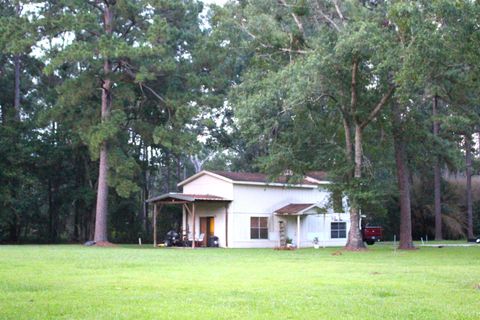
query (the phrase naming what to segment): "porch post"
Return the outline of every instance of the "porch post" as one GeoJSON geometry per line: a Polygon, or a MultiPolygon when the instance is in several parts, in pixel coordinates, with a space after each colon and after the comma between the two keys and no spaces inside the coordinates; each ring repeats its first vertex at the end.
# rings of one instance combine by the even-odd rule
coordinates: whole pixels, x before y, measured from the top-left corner
{"type": "Polygon", "coordinates": [[[228,247],[228,203],[226,203],[225,206],[225,247],[228,247]]]}
{"type": "Polygon", "coordinates": [[[157,205],[158,204],[154,203],[153,221],[153,245],[156,249],[157,245],[157,225],[156,221],[157,215],[157,205]]]}
{"type": "Polygon", "coordinates": [[[195,248],[195,233],[196,229],[195,212],[195,202],[192,202],[192,225],[193,223],[192,230],[192,248],[195,248]]]}
{"type": "Polygon", "coordinates": [[[300,248],[300,215],[297,215],[297,248],[300,248]]]}
{"type": "Polygon", "coordinates": [[[182,227],[181,231],[182,235],[182,239],[186,232],[186,215],[185,204],[183,204],[182,207],[182,227]]]}

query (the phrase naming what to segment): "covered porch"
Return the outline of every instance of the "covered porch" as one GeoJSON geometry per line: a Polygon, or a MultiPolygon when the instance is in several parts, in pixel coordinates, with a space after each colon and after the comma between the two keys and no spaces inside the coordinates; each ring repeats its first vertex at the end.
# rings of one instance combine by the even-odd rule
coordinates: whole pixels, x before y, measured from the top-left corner
{"type": "Polygon", "coordinates": [[[286,245],[286,239],[289,238],[293,239],[297,248],[302,248],[302,241],[304,242],[308,240],[306,237],[307,231],[305,222],[302,228],[302,223],[308,215],[318,215],[322,209],[319,205],[312,203],[297,203],[295,204],[289,204],[275,211],[274,213],[277,217],[280,225],[279,232],[280,245],[281,247],[286,245]]]}
{"type": "Polygon", "coordinates": [[[206,245],[209,237],[214,236],[225,237],[222,242],[228,248],[228,208],[231,201],[227,199],[213,195],[190,194],[176,193],[169,193],[148,199],[146,202],[153,205],[153,215],[152,219],[153,231],[153,245],[157,248],[157,218],[162,209],[166,205],[182,205],[182,227],[180,231],[182,240],[191,242],[191,247],[194,248],[199,245],[206,245]]]}

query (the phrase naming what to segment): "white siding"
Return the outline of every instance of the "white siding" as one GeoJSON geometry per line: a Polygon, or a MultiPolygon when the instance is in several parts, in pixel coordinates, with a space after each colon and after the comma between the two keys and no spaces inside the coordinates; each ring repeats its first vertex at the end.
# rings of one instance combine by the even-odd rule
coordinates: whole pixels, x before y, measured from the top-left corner
{"type": "MultiPolygon", "coordinates": [[[[205,174],[184,185],[182,190],[186,194],[207,194],[219,196],[232,200],[228,210],[228,247],[258,248],[265,247],[275,247],[279,245],[279,220],[287,221],[287,236],[296,242],[297,224],[297,217],[281,217],[273,215],[274,211],[290,203],[317,203],[321,205],[327,205],[330,194],[326,189],[316,188],[290,188],[275,186],[262,186],[242,184],[236,184],[205,174]],[[269,217],[269,239],[250,239],[250,217],[269,217]]],[[[315,236],[319,239],[320,245],[331,246],[340,246],[345,245],[347,239],[330,239],[330,224],[334,217],[337,221],[339,216],[330,211],[325,215],[305,215],[301,217],[301,247],[312,247],[315,236]]],[[[215,235],[218,236],[222,247],[226,245],[225,232],[226,224],[224,203],[196,202],[196,236],[198,237],[200,230],[199,217],[215,216],[215,235]]],[[[350,226],[348,214],[341,214],[340,218],[347,223],[347,233],[350,226]]],[[[190,232],[192,231],[192,220],[190,215],[187,220],[190,232]]]]}
{"type": "MultiPolygon", "coordinates": [[[[325,206],[329,200],[330,194],[327,190],[319,188],[290,188],[266,186],[241,185],[235,184],[233,190],[233,201],[231,205],[229,223],[229,247],[275,247],[279,245],[279,221],[282,220],[286,222],[287,236],[292,239],[294,244],[296,244],[297,235],[297,217],[279,217],[273,215],[274,211],[290,203],[318,203],[325,206]],[[269,217],[269,240],[250,239],[250,217],[269,217]]],[[[330,223],[332,219],[332,212],[330,211],[325,217],[325,229],[323,223],[324,219],[323,215],[305,215],[300,218],[301,247],[309,247],[313,246],[313,238],[318,237],[322,245],[329,246],[340,246],[345,245],[347,239],[330,239],[330,223]]],[[[343,214],[342,219],[348,219],[347,215],[343,214]]],[[[347,223],[347,231],[349,227],[349,223],[347,223]]]]}
{"type": "Polygon", "coordinates": [[[191,181],[183,186],[183,193],[188,194],[200,194],[204,195],[206,194],[219,196],[228,199],[233,199],[233,184],[218,178],[205,174],[192,181],[191,181]]]}
{"type": "MultiPolygon", "coordinates": [[[[219,238],[219,245],[224,248],[226,244],[225,223],[225,203],[197,202],[195,205],[195,238],[198,238],[200,234],[200,217],[214,217],[214,235],[219,238]]],[[[193,232],[192,216],[190,214],[188,217],[188,228],[190,233],[193,232]]]]}
{"type": "Polygon", "coordinates": [[[233,190],[233,197],[234,201],[232,205],[232,211],[236,213],[243,213],[247,214],[260,213],[271,213],[285,205],[292,203],[325,203],[326,205],[329,198],[329,192],[318,188],[295,188],[273,187],[245,185],[239,185],[235,184],[233,190]]]}

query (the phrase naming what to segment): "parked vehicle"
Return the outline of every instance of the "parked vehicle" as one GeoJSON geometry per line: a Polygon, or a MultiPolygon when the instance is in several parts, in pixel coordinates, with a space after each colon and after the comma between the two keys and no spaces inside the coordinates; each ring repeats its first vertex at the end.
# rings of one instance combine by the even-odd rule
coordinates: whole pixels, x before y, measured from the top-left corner
{"type": "Polygon", "coordinates": [[[379,226],[365,226],[362,230],[363,241],[365,241],[368,245],[372,245],[376,242],[382,240],[383,234],[383,228],[379,226]]]}
{"type": "Polygon", "coordinates": [[[176,231],[172,230],[170,230],[166,235],[165,241],[164,243],[166,247],[178,246],[182,246],[183,245],[183,241],[181,240],[179,235],[176,231]]]}

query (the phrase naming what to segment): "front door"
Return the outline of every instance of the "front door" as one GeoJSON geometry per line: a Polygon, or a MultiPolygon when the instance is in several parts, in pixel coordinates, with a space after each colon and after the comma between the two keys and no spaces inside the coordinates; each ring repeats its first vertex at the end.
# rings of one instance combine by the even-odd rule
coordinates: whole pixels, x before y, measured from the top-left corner
{"type": "Polygon", "coordinates": [[[204,238],[202,244],[202,246],[207,246],[209,238],[214,235],[214,217],[200,217],[200,233],[204,233],[204,238]]]}

